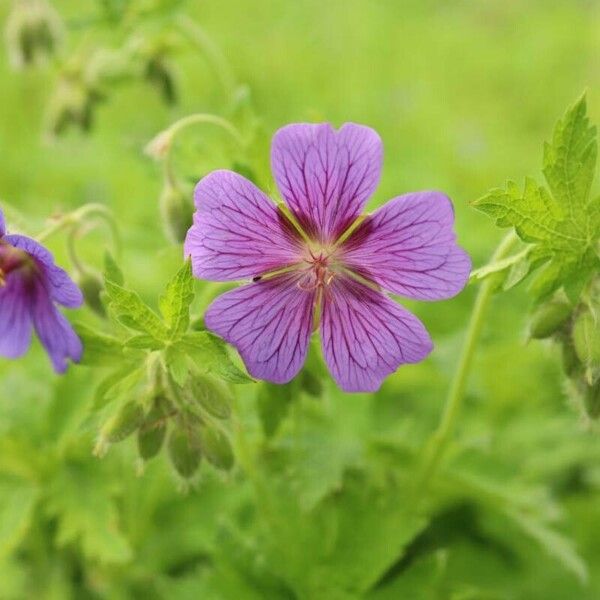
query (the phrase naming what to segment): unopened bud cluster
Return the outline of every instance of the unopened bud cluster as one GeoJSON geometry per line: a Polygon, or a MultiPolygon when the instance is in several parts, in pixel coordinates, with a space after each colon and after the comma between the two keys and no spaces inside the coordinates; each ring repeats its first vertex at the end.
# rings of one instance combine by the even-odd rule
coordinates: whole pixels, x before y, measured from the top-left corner
{"type": "Polygon", "coordinates": [[[563,370],[569,381],[569,390],[587,418],[593,420],[600,418],[600,304],[595,299],[585,298],[576,305],[570,304],[565,297],[557,296],[537,308],[532,317],[530,325],[530,337],[535,339],[552,338],[561,345],[563,370]]]}
{"type": "Polygon", "coordinates": [[[227,387],[209,376],[193,375],[186,384],[175,393],[169,387],[158,384],[142,399],[133,398],[121,404],[117,411],[106,420],[101,428],[96,453],[102,456],[111,445],[136,435],[138,456],[143,464],[155,458],[164,446],[170,463],[180,477],[188,480],[196,474],[203,460],[220,470],[231,470],[235,461],[227,428],[230,412],[230,397],[227,387]]]}
{"type": "Polygon", "coordinates": [[[45,0],[15,0],[11,11],[6,22],[5,37],[10,63],[15,68],[20,69],[39,64],[44,62],[55,53],[62,40],[63,34],[63,26],[60,18],[49,2],[45,0]]]}

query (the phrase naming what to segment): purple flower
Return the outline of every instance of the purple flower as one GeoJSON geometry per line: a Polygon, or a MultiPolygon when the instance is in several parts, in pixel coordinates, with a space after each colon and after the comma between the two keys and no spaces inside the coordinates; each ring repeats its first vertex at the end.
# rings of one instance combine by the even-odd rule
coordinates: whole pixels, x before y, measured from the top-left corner
{"type": "Polygon", "coordinates": [[[78,308],[84,302],[81,292],[65,271],[55,266],[52,255],[36,241],[24,236],[6,234],[4,216],[0,210],[0,355],[9,358],[19,358],[30,347],[32,326],[50,357],[56,372],[61,373],[67,369],[67,358],[77,362],[81,358],[82,344],[69,323],[56,307],[55,303],[71,308],[78,308]]]}
{"type": "Polygon", "coordinates": [[[328,124],[291,124],[279,130],[274,136],[271,153],[272,170],[281,195],[306,235],[300,235],[281,210],[252,183],[232,171],[215,171],[201,180],[195,190],[196,213],[185,243],[185,256],[191,256],[194,276],[218,282],[250,278],[254,281],[218,297],[206,311],[205,325],[237,348],[252,376],[281,384],[294,378],[305,361],[312,330],[319,324],[325,361],[338,385],[345,391],[377,391],[383,379],[402,364],[419,362],[432,351],[432,342],[425,328],[416,317],[389,298],[385,291],[419,300],[437,300],[452,297],[464,288],[470,271],[470,258],[455,242],[453,209],[450,200],[440,192],[428,191],[398,196],[366,218],[348,235],[343,234],[356,221],[379,181],[382,162],[382,143],[377,133],[367,127],[349,123],[337,131],[328,124]]]}

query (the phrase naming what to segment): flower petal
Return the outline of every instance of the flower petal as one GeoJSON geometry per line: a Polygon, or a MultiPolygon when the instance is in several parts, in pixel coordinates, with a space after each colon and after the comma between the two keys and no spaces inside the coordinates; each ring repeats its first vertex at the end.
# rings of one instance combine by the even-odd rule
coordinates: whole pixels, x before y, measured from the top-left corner
{"type": "Polygon", "coordinates": [[[384,378],[395,371],[401,364],[419,362],[429,354],[433,347],[430,337],[422,323],[408,311],[385,296],[353,280],[339,277],[333,280],[326,292],[323,303],[321,327],[322,346],[325,359],[331,373],[340,387],[346,392],[372,392],[379,388],[384,378]]]}
{"type": "Polygon", "coordinates": [[[0,237],[4,236],[6,232],[6,227],[4,215],[1,209],[0,210],[0,237]]]}
{"type": "Polygon", "coordinates": [[[226,293],[216,299],[209,307],[205,316],[206,327],[237,348],[250,374],[254,377],[277,383],[286,383],[296,375],[304,363],[312,330],[314,291],[305,291],[298,286],[300,274],[287,274],[247,285],[226,293]]]}
{"type": "Polygon", "coordinates": [[[391,292],[411,298],[423,300],[436,300],[452,297],[463,289],[469,277],[471,262],[466,252],[456,245],[453,228],[454,216],[452,204],[446,196],[438,192],[428,191],[404,195],[393,199],[368,217],[353,233],[343,245],[343,260],[347,266],[391,292]]]}
{"type": "Polygon", "coordinates": [[[39,283],[35,288],[32,303],[32,315],[34,327],[41,342],[48,354],[57,373],[65,373],[68,363],[68,359],[78,363],[81,358],[83,348],[80,340],[67,320],[58,310],[52,302],[44,286],[39,283]]]}
{"type": "Polygon", "coordinates": [[[11,245],[24,251],[34,258],[42,270],[42,279],[48,287],[48,292],[50,295],[51,299],[68,308],[77,308],[81,306],[83,302],[83,295],[78,287],[64,270],[54,264],[54,259],[51,253],[44,247],[36,241],[28,237],[20,235],[6,235],[3,240],[11,245]]]}
{"type": "Polygon", "coordinates": [[[271,153],[272,171],[281,194],[307,233],[323,242],[333,242],[358,216],[379,182],[383,153],[381,140],[375,130],[348,122],[338,132],[329,124],[293,124],[282,128],[274,135],[271,153]]]}
{"type": "Polygon", "coordinates": [[[31,325],[30,306],[25,282],[21,277],[10,276],[3,287],[0,287],[0,356],[13,359],[22,356],[30,346],[31,338],[31,325]]]}
{"type": "Polygon", "coordinates": [[[217,281],[228,281],[254,276],[298,262],[300,253],[297,243],[297,236],[293,228],[282,216],[273,202],[250,181],[232,171],[220,170],[213,172],[201,180],[195,188],[195,202],[197,210],[194,216],[194,222],[187,235],[184,250],[186,257],[191,256],[194,275],[199,278],[217,281]]]}

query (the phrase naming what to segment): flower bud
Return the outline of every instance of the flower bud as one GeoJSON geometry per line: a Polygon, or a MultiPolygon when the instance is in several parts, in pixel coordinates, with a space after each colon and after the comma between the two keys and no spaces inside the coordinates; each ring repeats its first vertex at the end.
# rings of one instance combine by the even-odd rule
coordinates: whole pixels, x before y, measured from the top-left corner
{"type": "Polygon", "coordinates": [[[600,417],[600,382],[598,382],[593,385],[587,387],[584,394],[584,406],[586,414],[590,419],[595,420],[600,417]]]}
{"type": "Polygon", "coordinates": [[[168,408],[167,401],[162,396],[158,396],[155,400],[153,406],[144,419],[143,423],[138,430],[137,442],[138,446],[138,452],[143,461],[147,461],[156,456],[160,451],[164,442],[167,430],[168,408]]]}
{"type": "Polygon", "coordinates": [[[188,230],[192,224],[193,207],[189,197],[180,187],[167,181],[160,196],[159,202],[165,234],[173,243],[180,243],[184,241],[188,230]]]}
{"type": "Polygon", "coordinates": [[[561,352],[563,371],[569,377],[574,377],[580,374],[583,368],[575,350],[572,342],[570,338],[562,340],[561,352]]]}
{"type": "Polygon", "coordinates": [[[48,116],[48,129],[52,135],[59,136],[65,133],[70,126],[75,126],[86,133],[93,127],[96,106],[106,98],[100,91],[85,84],[78,74],[64,74],[51,98],[48,116]]]}
{"type": "Polygon", "coordinates": [[[572,307],[568,302],[560,300],[552,300],[539,306],[532,316],[530,323],[529,333],[531,338],[536,339],[541,339],[549,337],[555,333],[567,320],[572,312],[572,307]]]}
{"type": "Polygon", "coordinates": [[[139,428],[143,421],[144,417],[144,412],[140,404],[134,401],[130,401],[126,403],[104,424],[100,433],[100,438],[109,443],[115,443],[124,440],[139,428]]]}
{"type": "Polygon", "coordinates": [[[202,456],[200,441],[195,433],[178,426],[173,428],[169,436],[168,445],[168,455],[173,466],[180,475],[186,479],[192,477],[197,470],[200,464],[202,456]]]}
{"type": "Polygon", "coordinates": [[[225,385],[208,376],[196,376],[189,379],[189,383],[186,389],[186,395],[190,401],[196,403],[210,415],[219,419],[225,419],[229,418],[231,411],[230,405],[231,397],[225,385]]]}
{"type": "Polygon", "coordinates": [[[86,304],[95,312],[102,317],[106,316],[106,310],[101,298],[101,294],[104,288],[103,282],[98,274],[90,271],[84,271],[86,272],[75,274],[75,281],[82,292],[86,304]]]}
{"type": "Polygon", "coordinates": [[[6,26],[6,41],[11,64],[18,69],[41,63],[55,52],[61,41],[63,30],[61,19],[58,14],[46,0],[20,0],[13,3],[14,7],[7,19],[6,26]]]}
{"type": "Polygon", "coordinates": [[[223,432],[216,428],[207,426],[201,427],[201,439],[202,451],[207,460],[216,468],[222,470],[230,470],[234,463],[234,458],[232,448],[229,439],[223,432]]]}
{"type": "Polygon", "coordinates": [[[163,100],[169,106],[176,104],[178,99],[176,86],[172,69],[167,62],[162,56],[154,56],[149,58],[144,70],[144,77],[148,83],[157,89],[163,100]]]}
{"type": "Polygon", "coordinates": [[[596,368],[600,367],[600,327],[594,314],[586,310],[579,314],[575,321],[572,332],[572,338],[575,351],[580,361],[587,367],[596,368]]]}

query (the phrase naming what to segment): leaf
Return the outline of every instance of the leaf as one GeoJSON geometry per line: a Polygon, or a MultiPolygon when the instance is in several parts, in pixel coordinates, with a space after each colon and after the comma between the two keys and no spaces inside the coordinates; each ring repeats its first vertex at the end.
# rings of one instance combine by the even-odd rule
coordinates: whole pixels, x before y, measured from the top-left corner
{"type": "Polygon", "coordinates": [[[110,308],[121,322],[127,327],[133,329],[146,333],[158,340],[167,340],[169,336],[167,331],[164,325],[156,314],[142,301],[137,293],[107,280],[106,285],[107,296],[109,300],[110,308]]]}
{"type": "Polygon", "coordinates": [[[533,539],[551,556],[558,560],[564,567],[575,575],[581,583],[585,584],[588,579],[588,574],[587,565],[577,553],[571,540],[553,530],[533,516],[512,510],[507,510],[506,514],[512,520],[528,535],[533,539]]]}
{"type": "Polygon", "coordinates": [[[224,342],[212,334],[206,331],[196,331],[185,334],[179,343],[180,347],[193,358],[197,367],[211,373],[229,383],[242,384],[255,381],[247,375],[236,366],[233,362],[227,351],[227,347],[224,342]]]}
{"type": "Polygon", "coordinates": [[[64,465],[50,485],[46,509],[50,515],[59,519],[56,534],[56,543],[60,546],[79,544],[84,555],[89,559],[111,564],[119,564],[127,562],[133,556],[128,542],[118,527],[117,512],[110,488],[102,476],[89,463],[64,465]]]}
{"type": "Polygon", "coordinates": [[[92,411],[96,411],[101,409],[107,404],[121,397],[130,391],[138,384],[142,381],[146,373],[144,366],[138,367],[134,364],[126,364],[110,374],[101,381],[96,390],[92,406],[92,411]]]}
{"type": "Polygon", "coordinates": [[[165,293],[160,299],[160,310],[169,329],[171,339],[177,339],[188,330],[189,322],[189,308],[194,297],[193,288],[193,281],[190,261],[188,259],[184,265],[166,287],[165,293]]]}
{"type": "Polygon", "coordinates": [[[31,523],[34,506],[39,496],[39,489],[31,482],[25,479],[6,475],[1,475],[0,480],[0,557],[6,556],[19,544],[26,534],[31,523]]]}
{"type": "Polygon", "coordinates": [[[164,343],[147,334],[140,334],[131,337],[127,339],[124,343],[126,348],[142,350],[152,350],[150,351],[158,350],[164,347],[164,343]]]}
{"type": "Polygon", "coordinates": [[[587,567],[569,540],[553,529],[549,524],[556,516],[556,507],[542,490],[523,488],[506,482],[500,483],[490,480],[479,474],[453,472],[449,474],[453,484],[460,493],[470,495],[479,503],[507,517],[524,533],[536,542],[551,556],[559,561],[563,567],[572,573],[584,584],[587,580],[587,567]]]}
{"type": "Polygon", "coordinates": [[[113,364],[122,360],[123,354],[121,342],[115,338],[96,331],[85,324],[77,323],[75,327],[77,333],[81,339],[84,349],[83,357],[79,364],[87,366],[101,366],[113,364]]]}
{"type": "Polygon", "coordinates": [[[590,202],[590,191],[595,169],[597,149],[595,128],[590,126],[586,113],[585,97],[581,97],[555,128],[552,142],[544,144],[544,171],[548,188],[537,184],[533,179],[527,178],[522,192],[514,182],[509,181],[504,188],[493,189],[483,197],[475,201],[473,205],[495,219],[498,227],[513,227],[521,240],[532,245],[515,255],[476,271],[474,279],[481,279],[497,272],[511,268],[506,273],[505,289],[511,288],[546,262],[545,267],[532,282],[530,291],[536,300],[542,300],[562,286],[571,296],[580,291],[600,264],[595,248],[600,234],[600,221],[597,201],[590,202]]]}
{"type": "Polygon", "coordinates": [[[110,253],[106,251],[104,258],[104,273],[105,281],[109,281],[116,284],[120,286],[124,286],[124,279],[123,274],[121,270],[110,253]]]}
{"type": "Polygon", "coordinates": [[[165,358],[167,367],[174,380],[180,387],[184,387],[190,374],[190,365],[188,361],[188,356],[183,348],[179,346],[168,346],[165,352],[165,358]]]}

